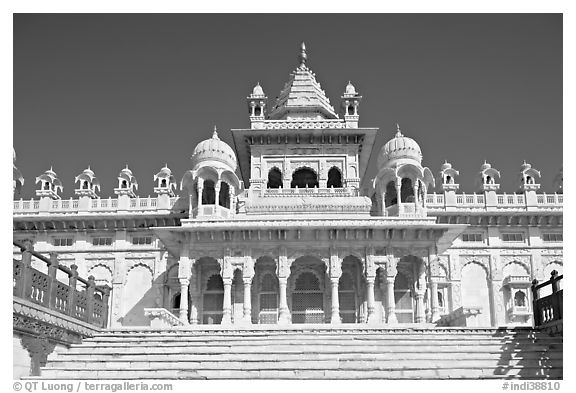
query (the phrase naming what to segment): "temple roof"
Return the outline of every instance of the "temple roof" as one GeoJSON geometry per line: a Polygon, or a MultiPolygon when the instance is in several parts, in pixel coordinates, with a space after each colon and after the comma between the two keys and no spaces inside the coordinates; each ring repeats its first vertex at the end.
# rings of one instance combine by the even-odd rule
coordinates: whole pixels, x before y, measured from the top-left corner
{"type": "Polygon", "coordinates": [[[302,43],[299,57],[300,61],[300,65],[290,74],[289,79],[280,93],[274,106],[268,114],[268,119],[274,120],[297,119],[334,119],[338,118],[329,100],[319,84],[316,80],[315,75],[306,65],[307,58],[305,44],[302,43]]]}

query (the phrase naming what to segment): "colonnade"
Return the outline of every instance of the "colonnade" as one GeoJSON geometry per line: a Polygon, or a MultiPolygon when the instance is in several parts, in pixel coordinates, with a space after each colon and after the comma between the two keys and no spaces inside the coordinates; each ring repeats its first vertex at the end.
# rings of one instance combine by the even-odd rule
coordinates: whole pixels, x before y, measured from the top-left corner
{"type": "MultiPolygon", "coordinates": [[[[254,270],[255,258],[239,257],[243,263],[234,263],[235,259],[230,257],[230,261],[225,261],[220,271],[223,285],[222,324],[252,324],[252,287],[255,275],[254,270]],[[240,270],[242,277],[241,283],[243,290],[241,318],[233,318],[232,290],[234,271],[240,270]]],[[[371,268],[365,268],[364,264],[362,277],[364,281],[365,294],[355,293],[364,297],[365,311],[364,319],[366,323],[373,324],[383,323],[392,324],[399,323],[396,314],[396,302],[394,288],[397,272],[396,263],[388,261],[387,263],[373,265],[371,268]],[[375,284],[377,279],[380,279],[382,294],[382,307],[384,312],[381,320],[376,312],[375,284]]],[[[426,274],[426,266],[422,259],[418,259],[412,262],[418,264],[415,269],[417,273],[413,281],[413,296],[414,323],[425,323],[427,318],[424,299],[428,282],[430,286],[429,297],[430,312],[432,320],[437,320],[439,316],[437,283],[426,274]]],[[[193,270],[191,265],[198,262],[186,257],[181,257],[179,273],[180,287],[180,293],[190,295],[180,297],[180,319],[186,324],[199,324],[198,309],[200,292],[197,287],[195,278],[191,280],[193,270]]],[[[326,282],[329,286],[324,294],[331,295],[328,307],[330,314],[328,322],[335,325],[341,323],[339,296],[339,284],[342,273],[341,266],[343,259],[332,257],[327,270],[326,282]]],[[[289,306],[289,291],[290,265],[286,256],[278,258],[279,265],[276,270],[278,282],[278,324],[284,325],[291,323],[292,318],[289,306]]],[[[317,264],[324,264],[323,260],[317,259],[317,264]]]]}

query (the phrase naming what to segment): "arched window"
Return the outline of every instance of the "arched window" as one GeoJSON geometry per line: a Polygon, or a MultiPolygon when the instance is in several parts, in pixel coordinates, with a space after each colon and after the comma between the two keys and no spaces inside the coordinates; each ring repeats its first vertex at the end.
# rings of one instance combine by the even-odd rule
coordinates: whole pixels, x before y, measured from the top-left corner
{"type": "Polygon", "coordinates": [[[84,181],[83,184],[82,188],[84,189],[88,189],[89,188],[88,185],[88,181],[84,181]]]}
{"type": "Polygon", "coordinates": [[[291,188],[311,188],[318,187],[318,181],[316,173],[312,169],[308,168],[302,168],[295,171],[292,176],[291,188]]]}
{"type": "Polygon", "coordinates": [[[391,181],[387,184],[386,188],[385,201],[385,206],[387,207],[398,204],[395,182],[391,181]]]}
{"type": "Polygon", "coordinates": [[[517,291],[514,296],[514,303],[516,307],[526,307],[526,297],[523,291],[517,291]]]}
{"type": "Polygon", "coordinates": [[[305,271],[296,278],[292,295],[292,323],[324,323],[323,298],[323,289],[317,276],[313,272],[305,271]]]}
{"type": "Polygon", "coordinates": [[[348,108],[348,115],[353,115],[354,113],[354,109],[353,105],[349,105],[348,108]]]}
{"type": "Polygon", "coordinates": [[[278,168],[274,167],[268,172],[268,179],[267,188],[272,189],[278,188],[282,187],[282,174],[280,170],[278,168]]]}
{"type": "Polygon", "coordinates": [[[486,179],[486,184],[493,184],[493,178],[492,180],[491,176],[487,176],[486,179]]]}
{"type": "Polygon", "coordinates": [[[229,185],[225,182],[221,182],[221,186],[219,194],[219,205],[224,207],[226,208],[230,208],[230,189],[229,185]]]}
{"type": "Polygon", "coordinates": [[[50,188],[50,184],[49,182],[45,182],[44,185],[44,190],[49,190],[50,188]]]}
{"type": "Polygon", "coordinates": [[[438,307],[441,309],[445,308],[444,307],[444,299],[443,292],[439,290],[438,292],[437,290],[438,302],[438,307]]]}
{"type": "Polygon", "coordinates": [[[167,184],[166,179],[162,179],[161,182],[161,187],[164,188],[168,185],[167,184]]]}
{"type": "Polygon", "coordinates": [[[412,181],[410,178],[403,178],[401,182],[401,202],[413,202],[414,200],[414,191],[412,181]]]}
{"type": "Polygon", "coordinates": [[[342,188],[342,176],[340,171],[337,167],[332,167],[328,172],[327,188],[335,187],[333,188],[342,188]]]}
{"type": "Polygon", "coordinates": [[[261,110],[260,106],[256,106],[254,110],[254,115],[256,116],[260,116],[261,114],[261,110]]]}
{"type": "Polygon", "coordinates": [[[128,188],[127,183],[127,182],[128,181],[124,180],[123,179],[121,188],[128,188]]]}
{"type": "Polygon", "coordinates": [[[451,176],[447,175],[449,176],[446,176],[446,184],[453,184],[453,180],[451,176]]]}
{"type": "Polygon", "coordinates": [[[527,176],[526,179],[526,183],[529,184],[534,184],[534,181],[532,177],[531,176],[527,176]]]}
{"type": "Polygon", "coordinates": [[[215,204],[215,183],[211,180],[204,180],[203,186],[202,197],[202,204],[209,205],[211,205],[215,204]]]}

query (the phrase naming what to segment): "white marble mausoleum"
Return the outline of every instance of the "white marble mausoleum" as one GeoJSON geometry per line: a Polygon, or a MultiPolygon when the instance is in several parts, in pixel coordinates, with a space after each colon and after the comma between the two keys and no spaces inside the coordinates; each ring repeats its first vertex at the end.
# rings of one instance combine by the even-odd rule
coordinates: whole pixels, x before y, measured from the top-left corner
{"type": "MultiPolygon", "coordinates": [[[[37,199],[13,201],[13,240],[43,254],[57,253],[59,265],[76,266],[80,277],[94,276],[96,284],[111,287],[108,327],[213,324],[244,326],[254,324],[336,324],[472,326],[532,325],[530,282],[549,279],[552,269],[562,273],[562,172],[548,182],[555,185],[545,192],[540,187],[541,173],[526,162],[519,163],[517,188],[504,193],[499,186],[500,172],[486,162],[478,163],[477,184],[476,194],[459,193],[458,170],[449,163],[427,163],[421,149],[408,130],[359,126],[362,97],[349,81],[335,108],[308,67],[306,48],[302,45],[298,63],[274,103],[258,83],[246,99],[249,115],[249,127],[231,130],[234,147],[221,140],[216,129],[203,131],[207,136],[192,152],[189,170],[177,178],[166,165],[146,181],[155,181],[155,197],[139,197],[137,176],[127,167],[120,170],[114,196],[102,195],[98,178],[89,167],[74,179],[76,198],[62,200],[58,193],[73,183],[59,177],[52,168],[35,178],[37,199]],[[391,138],[379,151],[372,151],[375,138],[380,131],[391,138]],[[370,155],[377,155],[375,178],[366,178],[370,155]]],[[[14,194],[25,185],[14,154],[14,194]]],[[[20,248],[14,247],[14,259],[21,259],[20,248]]],[[[26,179],[26,188],[35,182],[26,179]]]]}

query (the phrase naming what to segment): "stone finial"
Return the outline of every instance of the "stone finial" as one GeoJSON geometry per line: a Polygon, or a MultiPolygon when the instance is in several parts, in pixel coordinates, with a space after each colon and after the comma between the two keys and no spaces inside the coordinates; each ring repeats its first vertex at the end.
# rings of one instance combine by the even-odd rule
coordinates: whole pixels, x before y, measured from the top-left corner
{"type": "Polygon", "coordinates": [[[45,172],[41,175],[36,178],[36,184],[40,183],[40,189],[36,190],[36,195],[40,197],[47,197],[53,199],[60,199],[60,196],[58,195],[58,191],[63,191],[62,183],[58,177],[58,176],[53,170],[51,165],[50,169],[45,172]]]}
{"type": "Polygon", "coordinates": [[[402,132],[401,131],[398,122],[396,125],[397,130],[395,136],[397,138],[399,138],[403,136],[402,132]]]}
{"type": "Polygon", "coordinates": [[[300,67],[304,68],[305,67],[306,67],[307,56],[305,43],[303,41],[301,44],[301,49],[298,57],[299,59],[300,67]]]}
{"type": "Polygon", "coordinates": [[[217,127],[215,124],[214,127],[213,132],[212,139],[216,139],[219,140],[217,129],[217,127]]]}

